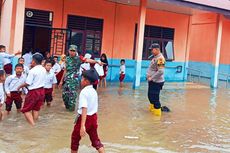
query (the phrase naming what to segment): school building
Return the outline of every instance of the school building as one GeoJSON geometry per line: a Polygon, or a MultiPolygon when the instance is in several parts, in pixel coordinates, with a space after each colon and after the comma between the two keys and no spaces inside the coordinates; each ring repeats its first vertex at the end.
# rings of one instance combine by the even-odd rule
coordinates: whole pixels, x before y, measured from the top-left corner
{"type": "Polygon", "coordinates": [[[162,52],[167,60],[165,77],[167,81],[186,81],[188,77],[188,72],[193,75],[198,75],[210,79],[210,83],[211,87],[217,87],[219,79],[225,80],[229,79],[230,69],[230,0],[1,0],[0,42],[6,46],[8,52],[12,53],[18,50],[26,51],[32,49],[42,52],[49,51],[54,55],[59,55],[64,54],[70,43],[77,45],[82,54],[88,52],[98,57],[105,52],[109,59],[109,72],[107,79],[111,81],[118,81],[120,59],[126,59],[126,76],[125,81],[134,81],[134,87],[138,87],[141,81],[146,80],[145,76],[147,68],[150,62],[149,57],[151,53],[148,49],[151,43],[156,42],[160,44],[162,52]]]}

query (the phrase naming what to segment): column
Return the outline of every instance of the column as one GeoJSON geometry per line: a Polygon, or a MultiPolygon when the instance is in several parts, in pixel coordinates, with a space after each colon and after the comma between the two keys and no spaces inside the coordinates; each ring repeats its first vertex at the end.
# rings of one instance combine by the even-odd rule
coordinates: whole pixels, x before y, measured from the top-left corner
{"type": "Polygon", "coordinates": [[[190,41],[192,29],[192,18],[190,15],[188,23],[187,37],[186,46],[185,60],[184,69],[183,80],[186,81],[188,80],[188,69],[187,69],[189,66],[189,61],[190,49],[190,45],[191,39],[190,41]]]}
{"type": "Polygon", "coordinates": [[[142,54],[143,48],[144,36],[145,22],[146,14],[146,10],[147,0],[140,0],[139,14],[138,27],[136,43],[135,60],[135,70],[134,77],[133,88],[135,89],[139,87],[140,86],[141,70],[142,54]]]}
{"type": "Polygon", "coordinates": [[[24,27],[24,18],[25,4],[25,0],[9,0],[5,1],[2,7],[1,17],[0,36],[0,40],[1,44],[5,45],[8,53],[13,53],[17,51],[18,50],[22,50],[23,31],[24,27]]]}
{"type": "Polygon", "coordinates": [[[216,48],[214,54],[213,63],[212,67],[213,66],[211,74],[211,79],[210,86],[213,88],[217,88],[218,86],[218,75],[219,69],[220,57],[221,47],[222,31],[223,23],[221,15],[218,16],[217,25],[217,37],[216,48]]]}

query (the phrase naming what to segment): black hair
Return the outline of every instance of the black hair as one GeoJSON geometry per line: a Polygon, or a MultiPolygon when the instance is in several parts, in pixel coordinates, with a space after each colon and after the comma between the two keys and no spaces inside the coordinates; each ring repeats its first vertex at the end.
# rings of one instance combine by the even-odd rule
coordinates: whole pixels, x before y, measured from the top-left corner
{"type": "Polygon", "coordinates": [[[49,60],[45,60],[45,64],[44,65],[48,64],[49,62],[53,67],[53,61],[52,61],[48,59],[49,60]]]}
{"type": "Polygon", "coordinates": [[[95,69],[91,69],[89,70],[83,71],[82,76],[83,77],[89,81],[91,83],[89,84],[93,84],[96,80],[98,80],[99,77],[95,69]]]}
{"type": "Polygon", "coordinates": [[[45,52],[45,56],[46,58],[49,53],[51,55],[49,51],[47,51],[45,52]]]}
{"type": "Polygon", "coordinates": [[[18,63],[19,64],[16,64],[15,68],[20,67],[24,68],[24,66],[23,65],[18,63]]]}
{"type": "Polygon", "coordinates": [[[43,58],[42,54],[38,53],[35,53],[32,58],[35,62],[37,64],[41,64],[43,59],[43,58]]]}
{"type": "Polygon", "coordinates": [[[53,56],[53,58],[58,58],[58,56],[53,56]]]}
{"type": "Polygon", "coordinates": [[[107,57],[105,53],[103,53],[100,58],[101,62],[106,63],[104,64],[108,65],[108,62],[107,57]],[[104,57],[104,60],[101,58],[104,57]]]}
{"type": "Polygon", "coordinates": [[[7,48],[3,45],[0,45],[0,49],[5,48],[7,48]]]}
{"type": "Polygon", "coordinates": [[[121,59],[120,62],[120,63],[123,62],[125,63],[125,59],[121,59]]]}
{"type": "Polygon", "coordinates": [[[0,76],[4,75],[5,73],[6,72],[2,69],[0,69],[0,76]]]}
{"type": "Polygon", "coordinates": [[[25,60],[24,59],[23,57],[19,57],[18,60],[19,61],[21,59],[25,60]]]}

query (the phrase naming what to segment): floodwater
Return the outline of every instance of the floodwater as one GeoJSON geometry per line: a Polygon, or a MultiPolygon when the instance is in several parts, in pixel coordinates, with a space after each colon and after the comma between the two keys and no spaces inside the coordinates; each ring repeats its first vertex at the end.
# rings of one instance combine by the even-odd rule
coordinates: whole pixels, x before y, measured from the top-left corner
{"type": "MultiPolygon", "coordinates": [[[[161,118],[152,115],[148,110],[147,85],[143,84],[139,90],[132,90],[131,85],[128,85],[121,90],[116,84],[110,84],[109,87],[99,89],[99,136],[105,146],[106,153],[147,153],[202,152],[224,153],[230,152],[230,89],[224,89],[212,90],[205,86],[189,83],[166,83],[162,92],[161,97],[162,105],[166,105],[171,109],[171,113],[163,113],[161,118]]],[[[14,109],[11,115],[0,122],[0,153],[70,153],[70,137],[73,127],[74,118],[75,114],[65,111],[61,98],[60,90],[58,91],[53,102],[53,106],[49,108],[45,107],[41,111],[39,120],[34,128],[29,127],[22,114],[17,114],[14,109]]],[[[89,137],[82,138],[79,153],[95,153],[96,151],[90,145],[89,137]]]]}

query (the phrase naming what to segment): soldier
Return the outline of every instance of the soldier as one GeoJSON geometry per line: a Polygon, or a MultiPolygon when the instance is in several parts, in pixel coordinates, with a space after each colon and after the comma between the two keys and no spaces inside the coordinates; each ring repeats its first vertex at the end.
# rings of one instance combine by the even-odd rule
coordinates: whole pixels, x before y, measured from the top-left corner
{"type": "Polygon", "coordinates": [[[66,67],[65,67],[63,76],[59,84],[59,88],[63,85],[62,89],[63,89],[62,97],[66,108],[67,109],[70,111],[74,111],[77,97],[77,90],[78,90],[80,86],[79,81],[79,75],[80,65],[85,62],[94,64],[95,63],[102,65],[102,62],[98,62],[94,60],[90,59],[87,59],[82,56],[79,56],[77,50],[77,46],[73,45],[70,45],[69,52],[69,56],[66,57],[66,67]],[[64,80],[64,85],[63,83],[64,80]]]}
{"type": "Polygon", "coordinates": [[[152,113],[157,116],[161,116],[161,112],[160,93],[160,89],[161,91],[164,84],[164,75],[165,59],[160,50],[160,48],[159,44],[155,43],[150,46],[150,50],[152,51],[152,55],[154,56],[147,71],[148,89],[148,98],[150,102],[150,106],[149,108],[152,113]]]}

